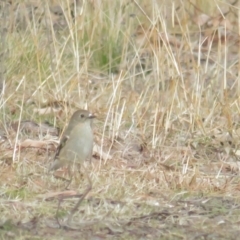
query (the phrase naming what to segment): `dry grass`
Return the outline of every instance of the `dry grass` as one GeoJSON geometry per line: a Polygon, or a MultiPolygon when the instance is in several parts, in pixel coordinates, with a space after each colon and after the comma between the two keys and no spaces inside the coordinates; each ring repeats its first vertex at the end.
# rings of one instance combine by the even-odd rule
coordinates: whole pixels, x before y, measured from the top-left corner
{"type": "MultiPolygon", "coordinates": [[[[0,80],[1,94],[0,99],[1,133],[0,151],[1,193],[0,208],[1,216],[0,227],[1,239],[44,239],[101,239],[237,239],[239,234],[240,211],[239,148],[239,96],[240,92],[239,71],[239,6],[233,1],[131,1],[84,1],[71,5],[73,1],[32,1],[10,4],[6,1],[1,2],[1,13],[0,80]],[[93,164],[86,164],[94,187],[81,205],[68,227],[59,229],[56,218],[59,196],[70,197],[63,200],[57,214],[62,227],[66,224],[67,215],[77,201],[72,195],[82,193],[88,181],[77,173],[68,191],[63,191],[65,183],[48,174],[47,170],[57,144],[56,129],[43,124],[46,120],[53,126],[63,129],[70,116],[76,108],[87,108],[98,115],[94,128],[95,146],[93,164]],[[37,125],[20,125],[23,120],[34,121],[37,125]]],[[[65,176],[65,168],[56,173],[65,176]]]]}

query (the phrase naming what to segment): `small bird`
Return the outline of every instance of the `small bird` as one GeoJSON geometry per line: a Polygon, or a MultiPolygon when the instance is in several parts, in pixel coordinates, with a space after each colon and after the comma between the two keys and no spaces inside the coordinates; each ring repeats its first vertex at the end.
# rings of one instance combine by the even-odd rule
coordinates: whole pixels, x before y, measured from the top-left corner
{"type": "Polygon", "coordinates": [[[82,163],[89,158],[91,160],[93,148],[93,140],[92,121],[96,116],[92,114],[86,110],[77,110],[72,116],[68,126],[62,135],[61,139],[54,158],[54,161],[50,167],[48,171],[54,171],[65,165],[68,165],[69,174],[70,172],[70,167],[76,163],[82,163]]]}
{"type": "MultiPolygon", "coordinates": [[[[91,160],[93,148],[93,137],[92,124],[93,120],[96,116],[92,114],[86,110],[77,110],[72,116],[68,126],[62,135],[60,142],[55,155],[53,164],[50,166],[49,171],[56,170],[63,166],[67,164],[68,166],[68,171],[70,178],[69,182],[65,189],[67,189],[71,182],[72,178],[70,174],[70,169],[74,163],[82,164],[85,160],[89,159],[91,160]]],[[[70,222],[73,215],[76,212],[82,201],[91,190],[92,188],[92,183],[90,178],[86,170],[84,168],[84,174],[86,174],[88,181],[88,185],[86,189],[76,204],[71,211],[68,218],[68,222],[70,222]]],[[[57,212],[58,213],[60,201],[57,212]]]]}

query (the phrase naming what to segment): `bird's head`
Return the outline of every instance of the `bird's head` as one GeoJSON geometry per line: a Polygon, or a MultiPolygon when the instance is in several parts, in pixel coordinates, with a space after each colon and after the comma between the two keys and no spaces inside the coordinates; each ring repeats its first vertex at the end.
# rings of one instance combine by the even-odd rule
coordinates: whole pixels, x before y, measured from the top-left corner
{"type": "Polygon", "coordinates": [[[84,122],[90,120],[90,121],[94,118],[96,118],[96,116],[88,111],[86,110],[77,110],[73,115],[71,119],[73,119],[75,121],[80,122],[84,122]]]}

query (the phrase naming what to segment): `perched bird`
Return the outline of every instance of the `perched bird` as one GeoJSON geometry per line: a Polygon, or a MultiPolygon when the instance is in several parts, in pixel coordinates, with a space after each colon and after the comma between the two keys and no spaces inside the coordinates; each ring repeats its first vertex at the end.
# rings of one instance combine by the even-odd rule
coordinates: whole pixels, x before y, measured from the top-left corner
{"type": "Polygon", "coordinates": [[[54,171],[65,165],[68,165],[69,173],[70,171],[71,165],[74,165],[74,163],[81,163],[88,159],[91,160],[93,147],[93,140],[92,121],[95,116],[86,110],[77,110],[72,116],[68,126],[62,135],[60,142],[55,155],[54,161],[50,167],[48,171],[54,171]]]}
{"type": "MultiPolygon", "coordinates": [[[[72,178],[70,174],[71,167],[76,163],[81,164],[87,159],[91,160],[93,148],[93,140],[92,121],[95,116],[86,110],[77,110],[72,116],[70,120],[69,124],[65,131],[63,132],[61,140],[56,152],[53,164],[50,166],[49,171],[56,170],[65,165],[68,165],[68,171],[70,176],[70,180],[68,180],[68,185],[64,188],[67,189],[71,182],[72,178]]],[[[88,181],[88,185],[86,189],[76,204],[71,211],[68,218],[68,222],[70,222],[73,215],[76,212],[82,201],[90,191],[92,188],[92,183],[90,178],[85,168],[84,174],[86,174],[88,181]]],[[[60,204],[59,203],[57,214],[59,209],[60,204]]]]}

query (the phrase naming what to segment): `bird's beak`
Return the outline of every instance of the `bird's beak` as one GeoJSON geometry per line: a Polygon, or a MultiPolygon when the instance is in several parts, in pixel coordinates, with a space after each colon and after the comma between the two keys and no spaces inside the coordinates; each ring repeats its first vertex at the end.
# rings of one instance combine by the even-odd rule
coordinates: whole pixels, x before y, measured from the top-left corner
{"type": "Polygon", "coordinates": [[[96,118],[96,115],[95,115],[91,113],[90,113],[88,117],[88,118],[93,119],[91,118],[96,118]]]}

